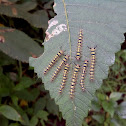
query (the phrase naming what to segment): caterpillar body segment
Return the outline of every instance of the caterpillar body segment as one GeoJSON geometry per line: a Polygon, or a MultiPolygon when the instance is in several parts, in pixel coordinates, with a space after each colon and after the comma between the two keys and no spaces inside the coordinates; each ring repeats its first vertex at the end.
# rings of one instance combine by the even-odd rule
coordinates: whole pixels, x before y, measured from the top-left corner
{"type": "Polygon", "coordinates": [[[93,81],[94,79],[94,66],[92,64],[90,67],[90,80],[93,81]]]}
{"type": "Polygon", "coordinates": [[[80,84],[83,92],[85,90],[84,86],[84,82],[86,71],[88,64],[89,61],[85,60],[83,66],[81,77],[80,84]]]}
{"type": "Polygon", "coordinates": [[[57,59],[65,52],[62,50],[60,50],[56,55],[53,60],[49,63],[48,67],[44,70],[44,74],[45,74],[51,69],[49,68],[53,68],[51,67],[56,63],[57,59]]]}
{"type": "Polygon", "coordinates": [[[65,65],[63,76],[62,82],[60,86],[59,93],[62,93],[62,91],[66,83],[68,71],[70,66],[68,63],[65,65]]]}
{"type": "Polygon", "coordinates": [[[77,80],[78,72],[80,68],[80,66],[81,65],[77,64],[74,69],[74,71],[72,77],[71,83],[70,94],[70,98],[73,98],[74,93],[75,89],[76,82],[77,80]]]}
{"type": "Polygon", "coordinates": [[[80,29],[78,42],[77,48],[76,59],[79,60],[80,60],[81,56],[81,50],[83,39],[83,35],[82,31],[83,33],[82,29],[80,29]]]}
{"type": "Polygon", "coordinates": [[[69,59],[69,55],[66,55],[63,59],[60,64],[57,68],[52,77],[51,80],[52,82],[54,80],[61,69],[63,65],[64,63],[65,65],[65,62],[69,59]]]}
{"type": "Polygon", "coordinates": [[[91,58],[90,71],[90,81],[94,81],[94,70],[95,66],[96,54],[96,47],[92,48],[90,48],[91,54],[91,58]]]}

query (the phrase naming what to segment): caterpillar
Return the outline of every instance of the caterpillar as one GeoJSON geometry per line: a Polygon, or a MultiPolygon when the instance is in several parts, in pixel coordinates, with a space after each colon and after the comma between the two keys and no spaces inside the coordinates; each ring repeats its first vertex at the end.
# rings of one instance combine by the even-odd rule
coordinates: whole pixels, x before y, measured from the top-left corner
{"type": "Polygon", "coordinates": [[[69,70],[69,66],[68,62],[65,66],[63,75],[63,79],[59,90],[59,93],[62,93],[62,91],[66,83],[68,71],[69,70]]]}
{"type": "Polygon", "coordinates": [[[56,55],[53,60],[49,63],[48,67],[44,70],[44,74],[46,74],[55,63],[57,60],[64,52],[63,50],[60,50],[56,55]]]}
{"type": "Polygon", "coordinates": [[[95,58],[96,53],[95,50],[96,52],[96,47],[92,48],[90,48],[91,54],[91,59],[90,72],[90,81],[94,81],[94,71],[96,56],[95,58]]]}
{"type": "Polygon", "coordinates": [[[60,64],[57,68],[52,77],[51,80],[52,82],[54,80],[61,69],[64,63],[69,59],[69,55],[66,55],[63,59],[60,64]]]}
{"type": "Polygon", "coordinates": [[[80,29],[78,42],[77,48],[76,59],[79,60],[80,60],[81,56],[81,49],[82,45],[83,37],[82,29],[80,29]]]}
{"type": "Polygon", "coordinates": [[[84,85],[84,80],[86,72],[86,67],[87,69],[88,63],[90,61],[85,60],[83,66],[81,77],[80,84],[83,91],[85,90],[84,85]]]}
{"type": "Polygon", "coordinates": [[[72,78],[70,92],[70,98],[73,98],[73,95],[76,83],[77,79],[78,73],[80,66],[81,65],[77,64],[74,69],[74,72],[72,78]]]}

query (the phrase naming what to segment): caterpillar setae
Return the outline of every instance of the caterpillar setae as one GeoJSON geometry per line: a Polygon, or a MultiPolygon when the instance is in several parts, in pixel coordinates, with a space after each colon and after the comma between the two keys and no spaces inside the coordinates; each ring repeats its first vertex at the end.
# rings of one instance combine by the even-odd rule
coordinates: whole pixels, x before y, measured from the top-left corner
{"type": "Polygon", "coordinates": [[[60,50],[56,55],[53,60],[49,63],[48,67],[44,70],[44,74],[46,74],[55,63],[57,60],[64,52],[63,50],[60,50]]]}
{"type": "Polygon", "coordinates": [[[70,98],[74,98],[73,97],[74,92],[77,79],[78,73],[80,66],[81,65],[77,64],[74,69],[74,70],[71,83],[70,94],[70,98]]]}
{"type": "Polygon", "coordinates": [[[96,52],[96,47],[92,48],[90,48],[91,54],[91,58],[90,71],[90,80],[93,81],[94,81],[94,70],[96,57],[96,53],[95,50],[96,52]]]}
{"type": "Polygon", "coordinates": [[[87,69],[88,63],[90,61],[85,60],[83,66],[81,77],[80,84],[83,91],[85,90],[84,85],[84,80],[86,72],[86,67],[87,69]]]}
{"type": "Polygon", "coordinates": [[[69,59],[69,55],[66,55],[63,59],[60,64],[57,68],[52,77],[51,80],[52,82],[54,80],[61,69],[64,63],[69,59]]]}
{"type": "Polygon", "coordinates": [[[80,60],[81,56],[81,49],[82,45],[83,37],[82,29],[80,29],[78,42],[77,48],[76,59],[79,60],[80,60]]]}
{"type": "Polygon", "coordinates": [[[65,66],[63,75],[63,79],[59,90],[59,93],[62,93],[62,91],[66,83],[68,71],[69,70],[69,66],[68,62],[65,66]]]}

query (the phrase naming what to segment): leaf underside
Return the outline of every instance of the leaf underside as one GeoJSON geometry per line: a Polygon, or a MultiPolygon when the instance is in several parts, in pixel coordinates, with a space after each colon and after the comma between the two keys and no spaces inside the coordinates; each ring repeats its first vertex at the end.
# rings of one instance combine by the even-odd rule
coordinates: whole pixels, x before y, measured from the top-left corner
{"type": "Polygon", "coordinates": [[[126,25],[125,20],[126,22],[125,10],[126,12],[126,1],[124,0],[93,0],[55,0],[54,9],[57,14],[49,23],[49,27],[46,32],[48,39],[44,43],[44,51],[43,55],[36,59],[30,57],[30,65],[34,67],[36,74],[41,78],[44,83],[46,89],[50,91],[51,97],[55,99],[56,104],[58,104],[59,108],[62,113],[64,119],[66,119],[66,126],[81,126],[83,121],[84,117],[86,117],[90,108],[91,104],[91,100],[93,99],[95,91],[101,86],[102,80],[106,78],[108,74],[109,65],[110,67],[114,63],[115,59],[115,53],[120,50],[120,45],[123,41],[124,37],[123,34],[125,31],[126,25]],[[88,47],[96,47],[96,62],[95,67],[94,82],[90,82],[90,77],[89,73],[90,65],[88,67],[85,79],[85,86],[86,90],[83,92],[81,89],[80,84],[81,69],[79,72],[79,76],[76,84],[74,96],[72,100],[69,95],[71,83],[72,74],[74,69],[75,64],[79,64],[82,66],[84,60],[89,60],[89,65],[90,63],[90,51],[88,47]],[[68,63],[70,63],[70,68],[69,70],[66,84],[62,94],[59,94],[59,88],[61,84],[63,73],[63,68],[60,72],[54,81],[55,82],[50,82],[50,78],[51,78],[58,65],[63,58],[62,56],[45,76],[43,73],[44,69],[46,68],[53,58],[59,51],[60,49],[64,50],[66,54],[70,55],[68,63]],[[82,56],[80,61],[77,61],[75,57],[76,55],[77,44],[78,40],[78,36],[80,29],[83,29],[83,35],[82,56]]]}

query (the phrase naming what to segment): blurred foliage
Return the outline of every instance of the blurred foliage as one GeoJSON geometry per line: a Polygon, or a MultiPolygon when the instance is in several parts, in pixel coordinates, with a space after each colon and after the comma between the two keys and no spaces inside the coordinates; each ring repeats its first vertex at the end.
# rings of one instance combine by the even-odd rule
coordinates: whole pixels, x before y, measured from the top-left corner
{"type": "Polygon", "coordinates": [[[38,45],[38,44],[25,34],[22,32],[18,30],[9,28],[7,27],[1,27],[1,34],[0,38],[1,37],[3,38],[3,42],[0,43],[0,50],[1,50],[5,53],[11,57],[15,59],[20,60],[23,62],[28,62],[29,56],[37,57],[38,56],[43,53],[43,48],[38,45]],[[16,34],[16,39],[15,37],[16,34]],[[30,49],[29,47],[30,44],[30,49]]]}
{"type": "MultiPolygon", "coordinates": [[[[58,109],[58,106],[56,106],[54,101],[50,97],[48,91],[45,90],[43,85],[40,79],[38,79],[34,73],[33,68],[29,67],[29,65],[20,61],[11,58],[7,55],[0,51],[0,126],[65,126],[65,122],[62,118],[62,116],[58,109]]],[[[89,125],[90,126],[125,126],[126,124],[126,66],[126,42],[124,42],[122,46],[122,50],[116,53],[116,60],[114,65],[110,67],[108,78],[104,81],[102,87],[96,92],[96,96],[92,103],[92,108],[89,113],[88,117],[83,121],[83,126],[89,125]]],[[[45,35],[45,31],[47,26],[40,28],[36,28],[32,26],[25,20],[19,18],[9,17],[9,15],[0,15],[0,27],[2,26],[10,27],[22,31],[33,39],[43,49],[42,43],[44,39],[45,35]]],[[[34,9],[28,13],[32,14],[36,11],[44,10],[47,14],[49,19],[55,15],[52,8],[53,0],[27,0],[27,2],[35,2],[36,4],[35,9],[34,9]]],[[[23,3],[23,6],[27,6],[27,4],[24,4],[25,0],[1,0],[4,4],[8,1],[13,2],[19,5],[23,3]]],[[[26,9],[28,8],[23,8],[26,9]]],[[[43,17],[46,18],[48,17],[43,17]]]]}
{"type": "Polygon", "coordinates": [[[6,54],[10,56],[15,59],[19,60],[23,62],[28,62],[28,60],[30,56],[34,57],[38,57],[39,56],[43,53],[43,48],[38,44],[42,44],[43,40],[44,39],[43,34],[47,28],[48,24],[48,20],[54,16],[55,15],[52,8],[53,0],[49,1],[30,0],[26,1],[22,0],[10,0],[12,1],[6,0],[1,0],[0,3],[0,12],[1,16],[0,21],[0,31],[0,50],[1,50],[6,54]],[[26,34],[22,33],[25,32],[26,34]],[[9,27],[4,27],[7,26],[9,27]],[[30,38],[32,37],[33,39],[30,38]],[[29,47],[30,44],[30,49],[29,47]],[[15,36],[16,34],[16,38],[15,36]],[[37,44],[36,42],[37,40],[37,44]]]}
{"type": "Polygon", "coordinates": [[[126,124],[126,86],[126,49],[125,51],[126,45],[125,47],[126,42],[124,42],[122,46],[123,49],[117,53],[116,54],[116,59],[115,64],[110,67],[108,78],[104,80],[102,87],[96,92],[96,97],[92,102],[92,110],[90,110],[89,115],[86,119],[86,122],[91,126],[95,126],[93,125],[100,126],[125,126],[126,124]]]}

